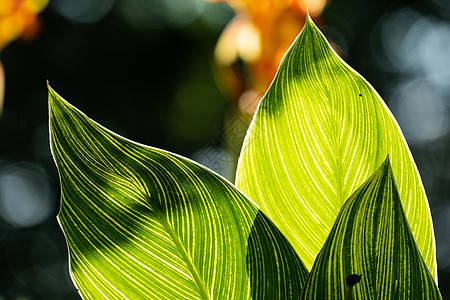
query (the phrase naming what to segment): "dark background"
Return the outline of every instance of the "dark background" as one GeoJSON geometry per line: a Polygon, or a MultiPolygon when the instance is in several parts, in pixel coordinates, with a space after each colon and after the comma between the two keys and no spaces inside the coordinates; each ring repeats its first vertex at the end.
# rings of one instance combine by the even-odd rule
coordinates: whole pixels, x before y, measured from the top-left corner
{"type": "MultiPolygon", "coordinates": [[[[46,81],[61,95],[92,118],[112,130],[133,140],[194,158],[222,133],[226,117],[233,114],[228,100],[218,89],[214,79],[217,75],[212,66],[214,46],[225,25],[233,16],[233,11],[224,4],[207,3],[202,0],[53,0],[42,14],[43,27],[39,36],[32,42],[17,40],[2,51],[1,58],[5,68],[6,86],[4,111],[0,119],[0,299],[78,299],[68,273],[67,252],[63,235],[56,220],[59,207],[59,182],[48,144],[48,116],[46,81]]],[[[370,82],[385,100],[402,127],[422,176],[432,210],[436,236],[440,288],[444,298],[450,297],[450,183],[450,117],[450,4],[449,0],[415,1],[380,1],[334,0],[329,4],[320,18],[323,32],[340,47],[347,62],[370,82]]]]}

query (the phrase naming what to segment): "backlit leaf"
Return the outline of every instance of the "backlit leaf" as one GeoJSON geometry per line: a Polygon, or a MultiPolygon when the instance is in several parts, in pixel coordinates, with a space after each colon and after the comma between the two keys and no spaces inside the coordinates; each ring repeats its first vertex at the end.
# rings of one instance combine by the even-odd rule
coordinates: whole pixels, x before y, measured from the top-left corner
{"type": "Polygon", "coordinates": [[[403,299],[418,299],[429,300],[441,298],[435,282],[418,249],[410,229],[403,210],[392,171],[388,159],[382,165],[360,188],[358,188],[343,206],[324,246],[315,262],[301,299],[403,299]]]}
{"type": "Polygon", "coordinates": [[[268,218],[249,200],[226,180],[192,161],[164,151],[138,144],[117,135],[95,123],[49,88],[51,145],[60,176],[62,195],[61,209],[58,218],[65,235],[69,251],[71,272],[74,281],[84,299],[248,299],[253,297],[260,299],[296,299],[307,276],[307,271],[293,249],[268,218]]]}
{"type": "Polygon", "coordinates": [[[259,204],[261,208],[287,237],[309,270],[329,233],[341,206],[348,198],[378,167],[389,153],[391,159],[393,172],[398,181],[399,192],[406,215],[419,248],[431,272],[436,280],[435,241],[428,202],[417,169],[405,140],[393,116],[383,101],[366,80],[359,75],[337,56],[319,30],[308,16],[304,28],[283,59],[277,74],[269,89],[261,101],[247,135],[238,164],[236,186],[259,204]]]}

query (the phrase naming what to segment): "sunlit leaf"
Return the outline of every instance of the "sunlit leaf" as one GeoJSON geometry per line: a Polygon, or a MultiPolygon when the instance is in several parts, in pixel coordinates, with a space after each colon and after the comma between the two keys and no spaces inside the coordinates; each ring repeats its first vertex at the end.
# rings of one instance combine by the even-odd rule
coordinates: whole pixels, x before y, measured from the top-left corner
{"type": "Polygon", "coordinates": [[[261,102],[247,135],[238,164],[236,186],[257,202],[289,240],[309,270],[328,235],[342,204],[377,168],[388,154],[391,158],[393,172],[398,181],[399,193],[411,228],[420,250],[431,272],[436,280],[435,243],[429,205],[416,166],[401,131],[388,108],[370,84],[338,57],[319,30],[308,17],[304,28],[285,56],[274,80],[261,102]]]}
{"type": "Polygon", "coordinates": [[[428,300],[441,298],[435,282],[418,249],[410,229],[403,210],[392,171],[388,159],[382,165],[360,188],[358,188],[343,206],[335,222],[330,234],[311,271],[311,275],[303,292],[301,299],[403,299],[419,299],[428,300]]]}
{"type": "Polygon", "coordinates": [[[58,218],[65,234],[69,251],[72,277],[82,296],[87,299],[247,299],[252,297],[260,299],[296,299],[307,276],[307,272],[294,250],[276,228],[253,203],[224,179],[192,161],[161,150],[144,146],[118,136],[97,124],[49,89],[51,142],[53,154],[59,170],[62,194],[61,210],[58,218]]]}

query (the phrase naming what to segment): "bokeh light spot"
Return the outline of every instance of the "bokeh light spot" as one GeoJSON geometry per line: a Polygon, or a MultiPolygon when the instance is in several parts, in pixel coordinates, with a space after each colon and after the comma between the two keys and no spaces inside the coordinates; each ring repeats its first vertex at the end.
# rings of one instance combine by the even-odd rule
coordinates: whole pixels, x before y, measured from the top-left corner
{"type": "Polygon", "coordinates": [[[163,4],[167,7],[166,12],[165,19],[171,23],[176,26],[185,26],[189,24],[199,17],[203,11],[205,6],[204,0],[165,0],[163,4]]]}
{"type": "Polygon", "coordinates": [[[236,42],[238,53],[242,60],[248,63],[253,62],[260,58],[261,54],[261,38],[260,33],[258,29],[255,25],[251,23],[247,23],[240,27],[236,37],[236,42]]]}
{"type": "Polygon", "coordinates": [[[100,20],[109,13],[114,3],[114,0],[53,0],[51,3],[51,7],[61,15],[71,21],[79,23],[94,23],[100,20]]]}
{"type": "Polygon", "coordinates": [[[383,58],[386,69],[393,69],[399,72],[407,72],[414,71],[418,67],[415,63],[417,60],[417,52],[406,48],[411,46],[411,43],[419,43],[413,40],[424,33],[419,32],[424,29],[425,24],[416,25],[412,31],[411,29],[416,22],[420,18],[420,14],[409,8],[405,8],[383,16],[380,22],[380,37],[383,54],[383,58]],[[408,52],[405,56],[405,50],[408,52]]]}
{"type": "Polygon", "coordinates": [[[319,16],[322,12],[326,6],[327,2],[326,0],[307,0],[309,1],[301,0],[296,0],[296,2],[300,9],[305,12],[308,11],[309,14],[313,17],[319,16]]]}
{"type": "Polygon", "coordinates": [[[211,4],[206,3],[204,0],[149,0],[120,0],[117,7],[119,12],[125,20],[131,25],[137,28],[142,29],[151,28],[149,29],[161,28],[166,26],[183,27],[189,25],[200,17],[211,4]]]}
{"type": "Polygon", "coordinates": [[[450,267],[450,239],[448,239],[448,232],[450,232],[450,205],[446,204],[447,205],[441,205],[437,207],[433,210],[433,218],[435,226],[436,244],[436,248],[437,256],[440,268],[446,268],[450,267]]]}
{"type": "Polygon", "coordinates": [[[416,11],[410,8],[406,8],[393,12],[383,17],[379,24],[380,30],[381,47],[382,53],[381,62],[385,69],[391,71],[395,71],[402,74],[410,74],[425,78],[438,88],[446,92],[450,92],[450,62],[448,59],[448,53],[450,53],[450,23],[431,17],[422,15],[416,11]]]}
{"type": "Polygon", "coordinates": [[[43,168],[33,164],[21,162],[23,163],[10,163],[0,168],[0,216],[15,227],[28,227],[40,224],[48,218],[52,209],[52,199],[47,175],[43,168]]]}
{"type": "Polygon", "coordinates": [[[449,113],[445,102],[442,96],[429,84],[425,81],[421,80],[413,80],[407,82],[401,83],[395,90],[391,96],[391,105],[393,112],[403,131],[408,142],[418,146],[428,143],[433,142],[447,134],[449,129],[449,113]]]}

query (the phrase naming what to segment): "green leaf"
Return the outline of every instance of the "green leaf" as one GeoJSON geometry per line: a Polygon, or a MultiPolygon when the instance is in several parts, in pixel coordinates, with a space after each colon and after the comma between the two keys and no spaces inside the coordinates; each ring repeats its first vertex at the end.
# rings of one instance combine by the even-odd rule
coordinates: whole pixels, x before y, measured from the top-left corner
{"type": "MultiPolygon", "coordinates": [[[[421,299],[425,300],[442,299],[432,275],[422,257],[413,237],[400,200],[393,173],[387,158],[380,168],[360,187],[356,190],[343,206],[336,220],[328,238],[316,260],[307,283],[302,293],[301,299],[352,299],[382,299],[421,299]],[[362,275],[359,282],[353,281],[353,285],[347,283],[347,275],[362,275]]],[[[350,276],[349,280],[358,279],[358,276],[350,276]]]]}
{"type": "Polygon", "coordinates": [[[247,198],[226,180],[192,161],[164,151],[135,143],[109,131],[88,118],[49,88],[51,146],[60,176],[62,196],[61,209],[58,218],[65,235],[69,251],[72,279],[85,299],[247,299],[253,297],[260,299],[296,299],[307,276],[307,271],[291,246],[265,215],[247,198]]]}
{"type": "Polygon", "coordinates": [[[393,173],[398,180],[399,192],[408,220],[421,252],[433,276],[437,280],[436,271],[435,243],[430,211],[422,183],[412,156],[398,125],[386,105],[370,84],[337,56],[312,20],[308,17],[304,28],[284,57],[277,74],[269,89],[261,101],[247,134],[239,160],[236,178],[236,186],[256,202],[286,236],[309,270],[327,237],[342,205],[348,198],[379,166],[387,155],[391,157],[393,173]]]}

